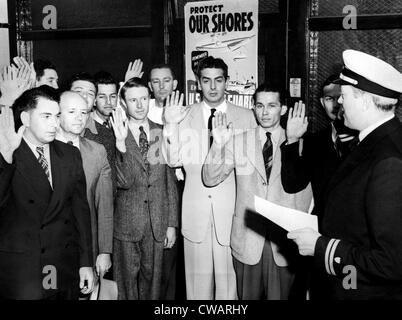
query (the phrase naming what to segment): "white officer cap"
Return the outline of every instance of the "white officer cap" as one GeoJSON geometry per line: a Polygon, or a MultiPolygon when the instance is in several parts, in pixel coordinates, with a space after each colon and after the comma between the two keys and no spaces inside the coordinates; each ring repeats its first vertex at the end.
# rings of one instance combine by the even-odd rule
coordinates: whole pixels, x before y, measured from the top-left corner
{"type": "Polygon", "coordinates": [[[392,66],[384,61],[378,58],[360,51],[352,50],[348,49],[343,52],[343,57],[344,67],[340,75],[339,79],[333,82],[342,85],[351,85],[364,91],[385,97],[398,99],[402,92],[402,74],[392,66]]]}

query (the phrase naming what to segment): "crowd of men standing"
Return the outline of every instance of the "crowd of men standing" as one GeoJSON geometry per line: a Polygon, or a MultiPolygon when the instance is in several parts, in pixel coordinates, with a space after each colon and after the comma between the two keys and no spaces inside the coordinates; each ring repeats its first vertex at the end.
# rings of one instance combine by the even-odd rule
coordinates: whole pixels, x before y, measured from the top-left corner
{"type": "Polygon", "coordinates": [[[178,83],[173,69],[164,63],[150,67],[148,84],[143,79],[142,62],[138,59],[129,65],[123,82],[119,83],[107,72],[101,71],[92,76],[85,72],[74,74],[65,91],[59,90],[57,69],[47,60],[29,64],[22,58],[16,57],[13,64],[2,69],[0,81],[0,299],[85,299],[107,279],[115,281],[119,300],[176,299],[180,278],[177,269],[180,256],[184,257],[186,299],[222,300],[351,299],[402,299],[402,236],[398,226],[402,219],[402,126],[393,114],[402,90],[402,74],[386,62],[358,51],[346,50],[343,54],[344,68],[341,74],[329,76],[322,87],[320,100],[329,122],[328,129],[307,135],[308,120],[306,107],[301,100],[288,110],[285,90],[272,83],[264,83],[256,89],[252,111],[226,102],[225,91],[228,79],[228,67],[222,59],[207,57],[200,62],[196,74],[203,101],[184,107],[184,96],[175,90],[178,83]],[[254,211],[255,195],[284,207],[318,215],[319,231],[306,228],[287,232],[254,211]],[[344,285],[345,267],[353,273],[348,286],[344,285]],[[287,114],[286,128],[281,127],[281,117],[287,114]]]}

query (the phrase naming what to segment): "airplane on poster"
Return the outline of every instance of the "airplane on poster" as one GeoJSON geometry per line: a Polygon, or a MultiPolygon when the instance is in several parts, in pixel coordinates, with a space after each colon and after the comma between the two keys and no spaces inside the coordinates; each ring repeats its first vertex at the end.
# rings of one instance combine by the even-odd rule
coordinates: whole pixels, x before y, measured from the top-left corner
{"type": "MultiPolygon", "coordinates": [[[[252,39],[255,35],[222,40],[221,37],[227,33],[225,32],[223,33],[213,33],[210,37],[199,42],[196,46],[196,50],[217,49],[222,49],[227,48],[234,52],[243,46],[252,39]]],[[[239,60],[243,58],[239,56],[239,60]]]]}

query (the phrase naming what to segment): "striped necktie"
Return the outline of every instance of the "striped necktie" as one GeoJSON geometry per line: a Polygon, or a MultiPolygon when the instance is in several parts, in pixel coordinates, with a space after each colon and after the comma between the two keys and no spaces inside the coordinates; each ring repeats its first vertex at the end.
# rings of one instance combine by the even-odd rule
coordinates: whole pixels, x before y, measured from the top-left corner
{"type": "Polygon", "coordinates": [[[270,177],[272,167],[273,157],[273,147],[271,138],[271,134],[270,132],[266,132],[267,139],[263,147],[263,155],[265,168],[267,179],[268,182],[270,177]]]}
{"type": "Polygon", "coordinates": [[[46,175],[48,179],[50,179],[49,168],[48,162],[47,161],[44,155],[44,147],[37,147],[36,150],[37,151],[39,155],[38,160],[40,164],[45,172],[46,175]]]}

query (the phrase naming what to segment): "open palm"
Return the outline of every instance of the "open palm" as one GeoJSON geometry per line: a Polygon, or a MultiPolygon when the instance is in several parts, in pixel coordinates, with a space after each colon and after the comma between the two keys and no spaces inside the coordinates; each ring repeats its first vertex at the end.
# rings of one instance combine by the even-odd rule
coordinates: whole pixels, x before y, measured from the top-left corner
{"type": "Polygon", "coordinates": [[[305,105],[301,102],[296,102],[294,108],[289,109],[286,131],[288,141],[297,140],[301,138],[307,130],[308,125],[308,121],[305,115],[305,105]]]}
{"type": "Polygon", "coordinates": [[[227,124],[227,118],[225,113],[217,112],[214,117],[212,123],[212,130],[213,142],[219,146],[221,146],[225,145],[229,141],[233,134],[233,128],[232,123],[227,124]]]}
{"type": "Polygon", "coordinates": [[[125,141],[128,135],[128,120],[124,120],[123,113],[122,109],[118,108],[112,112],[112,117],[110,118],[110,122],[114,131],[115,136],[117,141],[125,141]]]}
{"type": "Polygon", "coordinates": [[[23,125],[16,133],[14,126],[14,119],[12,111],[7,105],[1,109],[0,120],[0,152],[3,156],[6,161],[11,161],[14,152],[20,145],[25,128],[23,125]]]}
{"type": "Polygon", "coordinates": [[[171,95],[167,97],[165,106],[164,111],[164,119],[165,123],[172,124],[177,124],[181,122],[186,116],[190,108],[186,107],[183,107],[183,105],[184,95],[179,93],[180,92],[176,91],[171,94],[171,95]]]}

